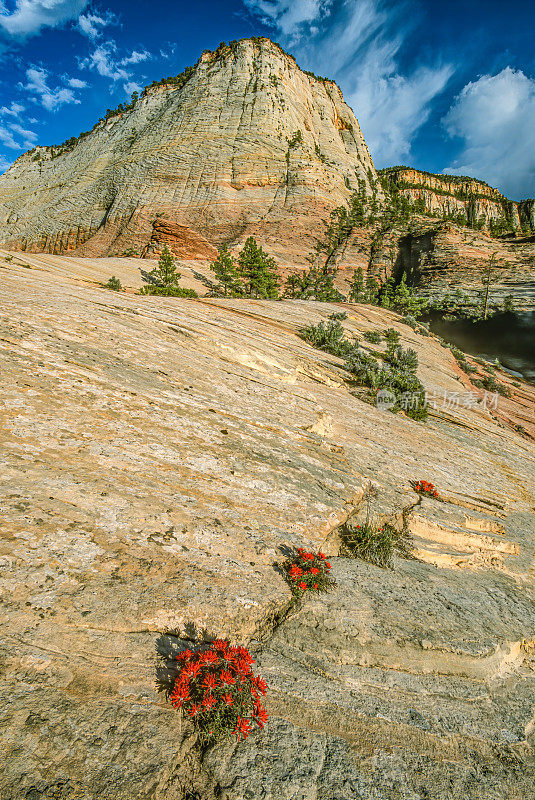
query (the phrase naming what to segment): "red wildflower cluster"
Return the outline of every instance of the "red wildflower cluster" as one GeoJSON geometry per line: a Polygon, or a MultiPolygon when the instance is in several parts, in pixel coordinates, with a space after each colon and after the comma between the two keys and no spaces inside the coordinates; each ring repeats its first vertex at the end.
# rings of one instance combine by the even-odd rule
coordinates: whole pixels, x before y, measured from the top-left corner
{"type": "Polygon", "coordinates": [[[306,551],[302,548],[298,548],[295,557],[289,560],[283,565],[290,583],[291,588],[294,593],[299,595],[307,591],[324,591],[335,583],[330,575],[331,565],[326,559],[325,555],[320,552],[316,554],[306,551]]]}
{"type": "Polygon", "coordinates": [[[227,641],[217,640],[210,644],[182,651],[175,657],[181,667],[169,697],[173,707],[182,710],[191,718],[205,740],[213,740],[230,732],[245,739],[252,730],[253,723],[262,729],[269,716],[261,702],[260,696],[265,694],[267,686],[264,680],[252,672],[253,659],[246,648],[239,646],[231,646],[227,641]]]}
{"type": "Polygon", "coordinates": [[[419,494],[437,499],[439,498],[438,492],[435,486],[431,483],[425,480],[421,480],[413,483],[414,490],[419,494]]]}

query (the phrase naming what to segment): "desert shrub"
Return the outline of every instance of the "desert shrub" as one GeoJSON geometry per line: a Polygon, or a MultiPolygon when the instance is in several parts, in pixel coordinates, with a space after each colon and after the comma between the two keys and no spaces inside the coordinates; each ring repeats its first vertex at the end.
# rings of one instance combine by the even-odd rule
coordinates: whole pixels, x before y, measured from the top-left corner
{"type": "Polygon", "coordinates": [[[347,319],[347,313],[345,312],[333,312],[330,316],[329,314],[329,319],[335,321],[342,321],[347,319]]]}
{"type": "Polygon", "coordinates": [[[265,694],[267,686],[262,678],[253,674],[252,667],[254,661],[247,649],[240,646],[231,646],[227,641],[216,640],[211,643],[196,645],[191,649],[182,650],[175,657],[178,664],[178,672],[168,696],[172,705],[183,712],[192,721],[200,736],[201,742],[205,744],[233,735],[245,739],[252,730],[254,725],[263,728],[269,716],[261,703],[260,696],[265,694]]]}
{"type": "Polygon", "coordinates": [[[500,383],[498,383],[497,391],[499,395],[508,398],[512,397],[510,389],[504,384],[500,383]]]}
{"type": "Polygon", "coordinates": [[[498,381],[490,375],[485,375],[482,379],[478,380],[472,381],[475,385],[486,390],[487,391],[497,393],[505,397],[511,397],[511,393],[508,387],[498,381]]]}
{"type": "Polygon", "coordinates": [[[352,526],[347,523],[341,526],[339,533],[341,541],[340,555],[347,557],[359,558],[377,566],[385,568],[393,568],[393,558],[395,554],[405,557],[411,557],[412,539],[410,535],[405,529],[397,530],[389,523],[379,525],[374,522],[366,522],[361,525],[352,526]]]}
{"type": "Polygon", "coordinates": [[[375,512],[375,502],[378,496],[378,489],[370,481],[363,492],[363,501],[366,507],[366,518],[362,524],[354,524],[350,518],[338,529],[341,543],[340,550],[340,555],[347,557],[360,558],[371,563],[384,568],[393,568],[393,556],[397,554],[403,557],[412,558],[412,537],[405,525],[399,530],[389,523],[379,524],[375,512]]]}
{"type": "Polygon", "coordinates": [[[431,483],[425,480],[418,481],[413,481],[411,485],[412,485],[414,490],[420,495],[428,497],[435,499],[439,499],[439,495],[438,491],[435,486],[431,483]]]}
{"type": "Polygon", "coordinates": [[[386,358],[391,365],[399,370],[405,370],[413,373],[418,367],[418,357],[416,352],[411,347],[405,350],[399,346],[397,347],[390,347],[387,349],[386,358]]]}
{"type": "Polygon", "coordinates": [[[306,551],[302,548],[298,548],[295,555],[287,559],[282,566],[293,594],[299,596],[307,592],[317,593],[324,592],[336,584],[330,573],[331,566],[322,552],[316,554],[306,551]]]}
{"type": "Polygon", "coordinates": [[[380,332],[373,330],[368,331],[364,332],[363,337],[365,339],[369,342],[375,344],[380,344],[382,340],[382,336],[380,332]]]}
{"type": "Polygon", "coordinates": [[[146,286],[141,289],[142,294],[173,297],[186,298],[198,298],[198,294],[195,290],[178,286],[146,286]]]}
{"type": "Polygon", "coordinates": [[[414,316],[410,314],[407,314],[402,318],[402,322],[410,327],[415,330],[418,330],[419,326],[418,322],[414,316]]]}
{"type": "Polygon", "coordinates": [[[301,337],[317,348],[339,357],[345,357],[351,353],[355,345],[344,338],[345,330],[339,321],[330,320],[326,325],[322,320],[317,326],[311,325],[300,330],[301,337]]]}
{"type": "Polygon", "coordinates": [[[120,279],[116,278],[115,276],[111,276],[105,284],[102,284],[104,288],[115,291],[122,291],[123,289],[120,279]]]}
{"type": "Polygon", "coordinates": [[[389,339],[389,345],[381,363],[378,359],[362,350],[356,342],[350,342],[344,338],[344,327],[337,321],[329,321],[326,326],[323,322],[316,326],[311,326],[301,329],[300,336],[316,347],[337,356],[345,359],[345,369],[350,373],[352,382],[375,391],[387,389],[394,393],[397,401],[391,409],[396,412],[402,408],[410,418],[421,421],[427,419],[428,413],[424,387],[416,376],[418,361],[415,351],[411,349],[404,350],[398,346],[400,336],[393,328],[386,332],[389,339]]]}
{"type": "Polygon", "coordinates": [[[399,332],[392,328],[389,328],[384,331],[384,338],[388,346],[397,346],[400,341],[400,336],[399,332]]]}

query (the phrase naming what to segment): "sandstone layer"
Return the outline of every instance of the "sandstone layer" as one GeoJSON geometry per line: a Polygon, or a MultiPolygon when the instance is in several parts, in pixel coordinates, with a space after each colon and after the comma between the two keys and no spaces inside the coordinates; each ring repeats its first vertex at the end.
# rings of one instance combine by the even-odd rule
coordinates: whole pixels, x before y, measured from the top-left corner
{"type": "Polygon", "coordinates": [[[535,200],[529,199],[518,202],[510,201],[496,189],[481,181],[472,178],[428,173],[417,169],[402,167],[393,167],[380,171],[411,201],[421,200],[429,213],[441,216],[464,215],[471,225],[475,222],[482,222],[487,229],[490,224],[505,219],[509,221],[513,229],[517,230],[523,227],[527,232],[535,233],[535,200]]]}
{"type": "Polygon", "coordinates": [[[523,383],[513,399],[501,399],[497,410],[485,408],[446,348],[401,324],[398,316],[378,308],[310,303],[200,299],[191,301],[108,292],[97,286],[115,270],[115,263],[35,255],[25,264],[1,260],[2,451],[0,733],[4,765],[0,779],[1,800],[183,800],[195,798],[229,800],[527,800],[535,784],[534,441],[513,431],[508,415],[532,425],[534,390],[523,383]],[[269,725],[240,744],[222,744],[197,759],[191,731],[155,689],[155,644],[161,633],[190,622],[250,646],[268,683],[269,725]],[[327,319],[335,308],[349,313],[344,325],[349,337],[394,325],[419,355],[419,378],[439,400],[426,424],[378,410],[350,393],[339,360],[312,348],[297,336],[301,326],[327,319]],[[370,479],[379,487],[377,512],[398,526],[404,516],[414,536],[415,560],[397,560],[393,572],[339,556],[337,526],[349,516],[362,516],[362,491],[370,479]],[[289,612],[290,591],[274,564],[282,559],[282,546],[322,547],[331,558],[337,587],[289,612]],[[409,482],[422,477],[437,485],[443,501],[419,500],[409,482]]]}
{"type": "Polygon", "coordinates": [[[74,252],[88,256],[119,255],[128,250],[140,255],[157,254],[166,242],[178,257],[204,257],[222,244],[239,245],[249,234],[257,237],[271,253],[286,261],[300,263],[311,250],[332,208],[344,204],[360,178],[368,183],[377,176],[358,122],[335,83],[302,72],[293,59],[268,39],[255,39],[203,54],[188,81],[181,88],[171,85],[153,87],[129,110],[111,117],[70,147],[56,149],[40,147],[22,156],[0,179],[0,242],[16,250],[56,253],[74,252]]]}

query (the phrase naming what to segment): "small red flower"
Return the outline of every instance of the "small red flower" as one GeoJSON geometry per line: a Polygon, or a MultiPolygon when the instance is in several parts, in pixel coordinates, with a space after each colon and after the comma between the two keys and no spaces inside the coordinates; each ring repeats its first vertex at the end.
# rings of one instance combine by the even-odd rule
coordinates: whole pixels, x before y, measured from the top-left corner
{"type": "Polygon", "coordinates": [[[314,575],[316,575],[319,573],[319,569],[315,567],[311,567],[310,569],[310,573],[314,575]]]}
{"type": "Polygon", "coordinates": [[[204,664],[211,664],[213,665],[218,663],[219,659],[218,655],[212,650],[210,650],[205,652],[200,656],[204,664]]]}
{"type": "Polygon", "coordinates": [[[206,694],[203,699],[202,703],[203,707],[210,710],[216,704],[216,700],[214,696],[211,694],[206,694]]]}
{"type": "Polygon", "coordinates": [[[303,573],[301,568],[295,564],[290,568],[289,573],[290,578],[295,579],[302,576],[303,573]]]}
{"type": "Polygon", "coordinates": [[[267,685],[266,682],[263,678],[259,676],[255,676],[253,679],[253,683],[256,688],[259,691],[264,695],[265,695],[267,689],[267,685]]]}
{"type": "Polygon", "coordinates": [[[175,657],[177,661],[182,661],[187,662],[192,659],[193,653],[191,650],[187,649],[178,653],[175,657]]]}
{"type": "Polygon", "coordinates": [[[304,591],[307,590],[307,586],[305,582],[301,581],[299,585],[299,588],[304,591]]]}
{"type": "Polygon", "coordinates": [[[323,560],[327,557],[322,553],[320,551],[318,554],[318,558],[322,559],[323,560]]]}
{"type": "Polygon", "coordinates": [[[229,670],[222,670],[220,676],[221,686],[227,686],[234,685],[236,682],[235,678],[229,670]]]}
{"type": "Polygon", "coordinates": [[[256,710],[255,719],[260,728],[263,728],[265,723],[269,720],[269,714],[263,707],[259,705],[256,710]]]}
{"type": "Polygon", "coordinates": [[[190,709],[189,714],[192,718],[196,716],[200,713],[201,709],[199,705],[195,705],[190,709]]]}
{"type": "Polygon", "coordinates": [[[252,729],[249,720],[239,717],[235,728],[232,733],[237,735],[239,739],[241,733],[245,740],[252,729]]]}
{"type": "Polygon", "coordinates": [[[325,565],[326,569],[329,570],[331,569],[331,564],[328,562],[326,562],[325,565]]]}
{"type": "Polygon", "coordinates": [[[215,640],[213,643],[213,647],[215,650],[224,651],[228,648],[228,642],[224,640],[215,640]]]}
{"type": "Polygon", "coordinates": [[[216,688],[217,684],[217,679],[214,674],[210,674],[206,675],[202,682],[202,687],[210,691],[216,688]]]}
{"type": "Polygon", "coordinates": [[[314,584],[314,588],[313,586],[314,589],[318,589],[318,584],[314,584]]]}
{"type": "Polygon", "coordinates": [[[221,698],[225,703],[229,707],[233,705],[233,700],[232,696],[228,693],[224,693],[221,698]]]}

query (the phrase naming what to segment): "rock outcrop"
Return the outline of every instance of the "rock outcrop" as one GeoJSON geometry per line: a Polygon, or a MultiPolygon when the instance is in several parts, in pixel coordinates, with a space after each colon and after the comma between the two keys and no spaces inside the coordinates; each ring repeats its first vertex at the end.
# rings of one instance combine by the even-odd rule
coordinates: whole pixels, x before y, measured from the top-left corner
{"type": "Polygon", "coordinates": [[[486,228],[497,223],[508,223],[513,231],[523,229],[527,232],[535,233],[535,201],[530,199],[519,202],[510,201],[496,189],[484,182],[473,178],[436,174],[405,167],[393,167],[381,170],[381,175],[389,180],[405,196],[413,202],[420,201],[427,212],[445,218],[465,217],[469,225],[479,224],[486,228]]]}
{"type": "Polygon", "coordinates": [[[358,122],[335,83],[301,71],[293,59],[268,39],[248,39],[203,55],[182,87],[173,84],[151,87],[133,107],[100,123],[88,134],[62,148],[39,147],[21,157],[0,179],[0,242],[14,250],[56,253],[72,252],[87,256],[119,255],[128,252],[153,255],[166,241],[179,258],[203,257],[224,243],[236,245],[252,234],[283,262],[302,262],[324,230],[323,223],[333,208],[346,202],[357,183],[377,176],[358,122]]]}
{"type": "Polygon", "coordinates": [[[192,800],[317,800],[528,800],[535,784],[535,728],[534,449],[528,433],[514,433],[512,420],[533,425],[534,388],[523,384],[494,408],[477,401],[481,396],[438,340],[415,333],[390,312],[367,306],[342,306],[348,336],[394,326],[420,357],[419,377],[437,401],[426,424],[381,411],[355,397],[345,383],[340,360],[312,348],[296,335],[301,326],[329,318],[333,304],[202,299],[191,301],[110,292],[97,287],[120,262],[134,273],[134,259],[108,262],[30,254],[27,261],[1,259],[2,476],[2,536],[0,542],[0,739],[4,764],[0,778],[1,800],[192,800]],[[269,724],[242,743],[221,744],[200,758],[189,728],[155,689],[155,645],[159,634],[189,622],[250,646],[268,683],[269,724]],[[337,526],[349,516],[361,518],[363,489],[370,479],[378,486],[377,513],[399,526],[404,518],[414,537],[415,560],[397,560],[393,572],[339,556],[337,526]],[[283,559],[283,546],[322,547],[332,560],[336,588],[289,611],[290,592],[275,565],[283,559]],[[410,481],[425,478],[438,486],[442,501],[417,498],[410,481]]]}

